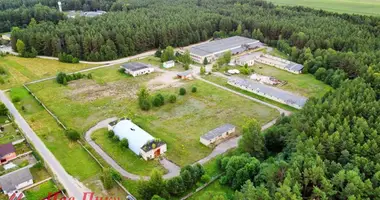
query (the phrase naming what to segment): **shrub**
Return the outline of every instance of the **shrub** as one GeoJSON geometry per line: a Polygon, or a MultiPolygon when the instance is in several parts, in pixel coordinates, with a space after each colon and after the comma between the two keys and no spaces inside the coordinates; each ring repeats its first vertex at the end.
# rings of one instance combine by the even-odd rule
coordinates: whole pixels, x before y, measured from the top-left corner
{"type": "Polygon", "coordinates": [[[201,181],[203,183],[208,183],[211,179],[209,175],[205,174],[203,176],[202,174],[201,181]]]}
{"type": "Polygon", "coordinates": [[[175,103],[177,99],[176,95],[173,94],[169,96],[169,102],[171,103],[175,103]]]}
{"type": "Polygon", "coordinates": [[[70,140],[75,141],[79,140],[80,139],[80,135],[77,131],[72,129],[68,129],[67,131],[66,129],[66,135],[70,140]]]}
{"type": "Polygon", "coordinates": [[[72,59],[72,63],[79,63],[79,59],[75,57],[72,59]]]}
{"type": "Polygon", "coordinates": [[[16,103],[21,101],[21,98],[18,96],[13,96],[12,98],[12,102],[16,103]]]}
{"type": "Polygon", "coordinates": [[[159,93],[160,94],[156,94],[153,100],[152,104],[156,107],[158,107],[164,105],[165,102],[164,99],[163,95],[159,93]]]}
{"type": "Polygon", "coordinates": [[[113,130],[108,131],[108,135],[107,133],[108,138],[113,138],[114,136],[115,135],[113,130]]]}
{"type": "Polygon", "coordinates": [[[88,75],[87,73],[87,78],[90,79],[94,78],[93,77],[91,73],[89,73],[88,75]]]}
{"type": "Polygon", "coordinates": [[[0,74],[5,75],[6,73],[6,71],[4,67],[0,67],[0,74]]]}
{"type": "Polygon", "coordinates": [[[63,84],[64,80],[65,78],[66,80],[67,75],[63,72],[59,72],[57,75],[56,79],[57,83],[62,84],[63,84]]]}
{"type": "Polygon", "coordinates": [[[119,72],[124,74],[125,73],[125,69],[123,68],[119,68],[118,71],[119,72]]]}
{"type": "Polygon", "coordinates": [[[128,140],[125,138],[123,138],[120,142],[122,146],[123,147],[128,148],[129,146],[128,140]]]}
{"type": "Polygon", "coordinates": [[[138,99],[139,105],[141,109],[146,111],[150,109],[151,107],[150,96],[149,91],[145,88],[141,88],[138,95],[138,99]]]}
{"type": "Polygon", "coordinates": [[[5,81],[1,76],[0,78],[0,84],[4,84],[5,82],[5,81]]]}
{"type": "Polygon", "coordinates": [[[114,141],[119,142],[120,140],[119,136],[115,135],[114,134],[113,139],[114,141]]]}
{"type": "Polygon", "coordinates": [[[181,95],[185,95],[186,93],[186,89],[184,88],[180,88],[179,93],[181,95]]]}
{"type": "Polygon", "coordinates": [[[192,93],[196,93],[197,91],[197,89],[194,85],[192,88],[192,93]]]}

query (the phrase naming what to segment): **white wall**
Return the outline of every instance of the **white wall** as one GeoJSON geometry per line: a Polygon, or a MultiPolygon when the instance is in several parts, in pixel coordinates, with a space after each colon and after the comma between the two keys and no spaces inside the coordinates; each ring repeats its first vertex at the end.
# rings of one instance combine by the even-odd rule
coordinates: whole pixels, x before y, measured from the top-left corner
{"type": "Polygon", "coordinates": [[[144,160],[154,159],[154,152],[159,149],[160,149],[160,155],[164,154],[167,150],[167,146],[168,145],[164,144],[159,147],[151,150],[147,152],[146,152],[141,149],[140,152],[141,156],[145,159],[144,160]]]}
{"type": "Polygon", "coordinates": [[[129,74],[130,74],[135,77],[140,75],[147,74],[154,72],[154,68],[144,68],[146,69],[138,70],[139,71],[134,71],[126,70],[126,73],[129,74]]]}

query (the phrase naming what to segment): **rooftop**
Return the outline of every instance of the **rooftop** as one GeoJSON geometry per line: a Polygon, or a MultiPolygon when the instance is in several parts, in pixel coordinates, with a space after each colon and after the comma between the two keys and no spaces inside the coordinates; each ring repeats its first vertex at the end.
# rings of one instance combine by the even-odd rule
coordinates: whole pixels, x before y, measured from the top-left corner
{"type": "Polygon", "coordinates": [[[148,152],[153,149],[157,148],[165,144],[163,141],[156,139],[154,140],[148,141],[146,144],[141,147],[141,148],[144,152],[148,152]]]}
{"type": "Polygon", "coordinates": [[[186,76],[191,74],[194,72],[191,70],[186,70],[188,71],[178,72],[177,75],[180,76],[186,76]]]}
{"type": "Polygon", "coordinates": [[[0,145],[0,157],[2,157],[10,153],[16,152],[15,151],[15,149],[13,145],[11,144],[13,143],[10,143],[6,144],[0,145]]]}
{"type": "Polygon", "coordinates": [[[201,138],[208,140],[210,140],[216,137],[220,136],[224,133],[231,130],[231,129],[235,128],[235,126],[231,124],[225,124],[221,126],[216,128],[201,136],[201,138]]]}
{"type": "Polygon", "coordinates": [[[228,81],[235,83],[235,84],[243,86],[252,90],[254,90],[282,100],[286,102],[286,103],[295,104],[301,107],[303,107],[307,100],[307,98],[302,96],[299,96],[294,94],[277,88],[262,84],[258,82],[246,79],[238,78],[232,78],[228,81]]]}
{"type": "Polygon", "coordinates": [[[248,45],[250,48],[252,44],[259,44],[261,43],[257,40],[239,36],[235,36],[227,38],[216,40],[206,43],[194,46],[190,48],[190,53],[195,54],[201,56],[206,56],[212,54],[229,50],[232,50],[237,48],[241,48],[245,45],[248,45]]]}
{"type": "Polygon", "coordinates": [[[30,180],[33,179],[33,178],[28,167],[26,167],[21,169],[7,174],[0,177],[0,185],[3,190],[7,192],[11,192],[15,190],[16,190],[16,185],[20,185],[19,184],[30,180]]]}
{"type": "Polygon", "coordinates": [[[258,57],[263,53],[259,52],[253,52],[255,53],[251,53],[243,55],[238,58],[237,59],[242,62],[245,62],[253,60],[258,57]]]}
{"type": "Polygon", "coordinates": [[[124,64],[121,67],[130,71],[137,71],[143,69],[149,68],[150,67],[146,64],[137,62],[132,62],[124,64]]]}

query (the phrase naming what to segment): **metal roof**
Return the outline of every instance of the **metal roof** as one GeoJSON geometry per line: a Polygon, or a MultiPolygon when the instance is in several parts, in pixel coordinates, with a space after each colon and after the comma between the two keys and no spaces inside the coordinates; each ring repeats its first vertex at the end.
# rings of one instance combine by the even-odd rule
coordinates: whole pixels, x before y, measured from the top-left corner
{"type": "Polygon", "coordinates": [[[15,152],[15,149],[13,145],[11,144],[13,143],[10,143],[6,144],[0,145],[0,157],[2,157],[8,154],[15,152]]]}
{"type": "Polygon", "coordinates": [[[10,173],[9,173],[0,177],[0,185],[3,190],[8,193],[9,192],[11,192],[17,189],[16,186],[24,182],[32,180],[33,178],[30,172],[29,167],[26,167],[10,173]]]}
{"type": "Polygon", "coordinates": [[[208,140],[212,140],[214,138],[222,135],[222,134],[235,128],[235,126],[231,124],[225,124],[221,126],[216,128],[201,136],[201,138],[208,140]]]}
{"type": "Polygon", "coordinates": [[[115,135],[119,136],[120,140],[126,138],[128,141],[129,147],[135,154],[139,155],[141,147],[145,145],[148,142],[153,140],[155,139],[151,135],[129,120],[122,120],[117,123],[113,129],[115,135]]]}
{"type": "Polygon", "coordinates": [[[255,46],[252,44],[255,44],[260,45],[261,43],[257,40],[256,40],[249,38],[238,36],[234,36],[228,38],[216,40],[206,43],[194,46],[190,48],[190,53],[193,54],[200,56],[205,56],[216,53],[239,48],[245,45],[251,47],[255,46]]]}
{"type": "Polygon", "coordinates": [[[139,71],[139,70],[148,68],[150,67],[146,64],[137,62],[132,62],[128,63],[122,65],[123,68],[128,70],[131,71],[139,71]]]}
{"type": "Polygon", "coordinates": [[[299,71],[303,69],[304,67],[303,65],[296,63],[292,62],[286,66],[286,68],[292,71],[299,71]]]}
{"type": "Polygon", "coordinates": [[[252,90],[266,94],[270,96],[272,96],[282,100],[286,102],[286,103],[295,104],[301,107],[303,107],[307,100],[307,98],[302,96],[299,96],[294,94],[277,88],[262,84],[258,82],[246,79],[236,78],[232,78],[228,81],[238,85],[243,86],[252,90]]]}
{"type": "Polygon", "coordinates": [[[251,53],[243,55],[236,59],[242,62],[245,62],[249,61],[254,60],[260,56],[261,55],[263,54],[260,52],[253,52],[255,53],[251,53]]]}
{"type": "Polygon", "coordinates": [[[180,76],[186,76],[191,74],[194,72],[191,70],[186,70],[188,71],[178,72],[177,75],[180,76]]]}

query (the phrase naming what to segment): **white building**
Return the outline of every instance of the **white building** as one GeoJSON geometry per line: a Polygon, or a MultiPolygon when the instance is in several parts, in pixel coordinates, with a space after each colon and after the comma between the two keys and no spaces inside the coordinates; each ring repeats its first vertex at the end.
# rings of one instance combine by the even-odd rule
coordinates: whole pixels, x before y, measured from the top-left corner
{"type": "Polygon", "coordinates": [[[253,66],[255,62],[255,58],[256,59],[262,54],[258,52],[255,53],[252,53],[243,55],[239,57],[235,60],[235,63],[238,65],[243,66],[247,64],[249,66],[253,66]]]}
{"type": "Polygon", "coordinates": [[[212,130],[205,134],[200,137],[200,142],[205,145],[208,146],[212,144],[214,144],[229,136],[233,133],[235,132],[235,126],[231,124],[225,124],[213,130],[212,130]]]}
{"type": "Polygon", "coordinates": [[[4,193],[8,195],[10,198],[15,192],[16,194],[21,193],[22,196],[22,194],[19,190],[33,184],[33,178],[28,167],[24,167],[24,168],[9,173],[0,177],[0,186],[4,193]]]}
{"type": "Polygon", "coordinates": [[[238,36],[234,36],[228,38],[216,40],[198,45],[191,47],[189,50],[191,56],[194,61],[199,63],[203,63],[205,57],[209,63],[215,61],[218,57],[222,55],[226,52],[230,50],[233,55],[239,54],[250,49],[254,49],[263,45],[260,41],[249,38],[238,36]]]}
{"type": "Polygon", "coordinates": [[[188,80],[194,79],[193,78],[193,72],[191,69],[189,70],[177,73],[177,77],[181,79],[188,80]]]}
{"type": "Polygon", "coordinates": [[[128,139],[129,149],[133,151],[135,154],[140,155],[146,160],[153,159],[159,156],[167,151],[167,145],[163,142],[153,137],[138,126],[128,119],[122,119],[117,122],[111,122],[108,128],[113,130],[116,135],[121,139],[128,139]]]}
{"type": "Polygon", "coordinates": [[[264,54],[257,58],[256,59],[257,62],[272,66],[273,66],[280,69],[285,70],[292,73],[297,74],[298,74],[302,73],[302,69],[305,67],[303,65],[286,60],[278,57],[272,56],[268,54],[264,54]]]}
{"type": "Polygon", "coordinates": [[[173,60],[169,60],[171,61],[164,62],[162,66],[164,67],[162,68],[170,68],[175,66],[175,62],[173,60]]]}
{"type": "Polygon", "coordinates": [[[129,74],[135,77],[140,75],[147,74],[154,72],[154,68],[148,65],[148,64],[133,62],[131,62],[129,63],[124,64],[120,67],[123,68],[125,71],[125,73],[129,74]]]}

